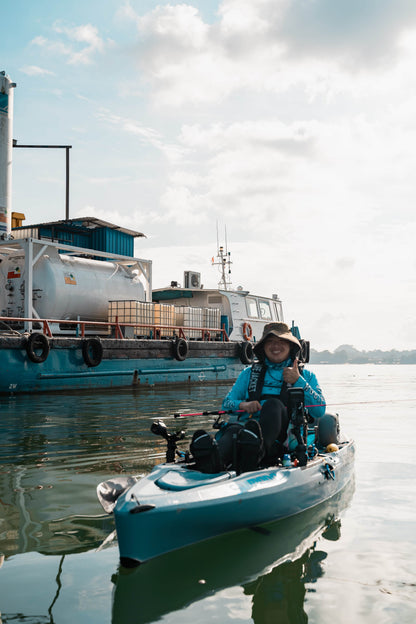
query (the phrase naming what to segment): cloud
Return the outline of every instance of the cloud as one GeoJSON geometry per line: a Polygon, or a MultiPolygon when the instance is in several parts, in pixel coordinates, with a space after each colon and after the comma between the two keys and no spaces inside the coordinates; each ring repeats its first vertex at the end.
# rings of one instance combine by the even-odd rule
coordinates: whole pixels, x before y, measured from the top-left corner
{"type": "Polygon", "coordinates": [[[50,54],[55,54],[61,56],[66,56],[68,64],[79,65],[88,65],[92,63],[95,56],[103,53],[108,47],[112,47],[115,44],[110,40],[106,41],[99,36],[98,30],[95,26],[88,24],[72,27],[66,26],[59,22],[55,22],[53,29],[57,35],[61,35],[64,40],[51,40],[39,35],[32,40],[32,44],[41,48],[50,54]]]}
{"type": "Polygon", "coordinates": [[[29,65],[31,66],[25,66],[20,69],[21,72],[25,74],[31,76],[38,76],[55,75],[55,73],[51,71],[34,65],[29,65]]]}
{"type": "Polygon", "coordinates": [[[70,57],[72,53],[72,50],[70,46],[62,42],[58,41],[52,41],[42,36],[37,36],[32,40],[32,44],[41,48],[52,55],[57,55],[70,57]]]}
{"type": "Polygon", "coordinates": [[[215,104],[235,93],[244,94],[248,90],[260,93],[280,94],[301,86],[311,99],[320,94],[330,97],[342,91],[351,92],[351,74],[362,74],[364,86],[369,73],[394,65],[400,55],[403,35],[408,30],[416,27],[416,4],[411,0],[398,0],[394,4],[389,0],[356,0],[335,2],[331,0],[257,0],[223,0],[212,23],[205,23],[197,8],[184,4],[159,6],[141,17],[128,3],[124,10],[125,17],[136,22],[138,33],[136,59],[141,69],[141,75],[152,88],[155,101],[162,105],[178,106],[203,102],[215,104]]]}
{"type": "Polygon", "coordinates": [[[315,0],[311,2],[288,2],[283,18],[278,25],[271,25],[271,29],[276,28],[275,33],[281,37],[287,46],[288,53],[295,56],[310,56],[325,57],[330,53],[332,57],[337,56],[352,69],[359,69],[365,66],[369,67],[392,60],[397,54],[401,33],[408,28],[416,25],[416,4],[411,0],[364,0],[335,1],[331,0],[315,0]]]}
{"type": "Polygon", "coordinates": [[[134,119],[117,115],[106,109],[102,108],[96,113],[96,117],[105,123],[117,127],[126,133],[139,138],[141,143],[149,145],[155,148],[159,151],[170,161],[175,162],[181,158],[184,153],[184,149],[178,144],[168,142],[159,131],[149,127],[144,126],[134,119]]]}

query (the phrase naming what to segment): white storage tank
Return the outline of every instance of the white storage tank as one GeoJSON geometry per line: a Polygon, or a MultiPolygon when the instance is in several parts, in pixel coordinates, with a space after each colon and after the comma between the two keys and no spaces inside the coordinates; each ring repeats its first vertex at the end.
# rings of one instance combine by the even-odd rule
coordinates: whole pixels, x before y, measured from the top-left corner
{"type": "MultiPolygon", "coordinates": [[[[50,319],[108,321],[108,301],[113,300],[145,300],[145,289],[137,272],[119,263],[95,260],[55,253],[51,249],[49,254],[42,255],[33,267],[33,305],[40,318],[50,319]]],[[[24,305],[25,269],[24,256],[6,258],[0,264],[2,297],[0,315],[7,316],[23,316],[24,305]]]]}

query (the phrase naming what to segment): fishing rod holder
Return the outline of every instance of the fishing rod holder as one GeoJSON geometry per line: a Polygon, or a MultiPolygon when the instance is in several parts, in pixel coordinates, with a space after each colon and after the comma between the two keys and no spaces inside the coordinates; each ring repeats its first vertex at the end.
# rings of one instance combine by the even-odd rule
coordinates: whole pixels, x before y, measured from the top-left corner
{"type": "Polygon", "coordinates": [[[185,431],[181,430],[171,433],[169,433],[165,424],[162,420],[157,420],[152,423],[151,428],[151,432],[162,437],[167,441],[166,462],[170,463],[174,462],[176,454],[178,453],[177,448],[177,442],[185,438],[185,431]]]}
{"type": "Polygon", "coordinates": [[[307,442],[308,416],[305,407],[304,392],[303,388],[296,388],[292,387],[288,389],[288,413],[293,433],[296,437],[298,444],[295,453],[300,465],[306,465],[308,459],[307,450],[307,442]]]}

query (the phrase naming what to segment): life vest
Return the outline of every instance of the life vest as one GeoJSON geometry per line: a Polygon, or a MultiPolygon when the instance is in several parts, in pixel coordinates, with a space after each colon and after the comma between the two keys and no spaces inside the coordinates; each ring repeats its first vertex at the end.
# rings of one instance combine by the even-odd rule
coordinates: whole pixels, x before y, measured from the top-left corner
{"type": "Polygon", "coordinates": [[[260,401],[272,398],[278,398],[287,408],[288,404],[288,387],[286,381],[283,380],[280,394],[263,394],[263,389],[265,376],[267,369],[267,364],[258,362],[252,365],[248,387],[248,401],[260,401]]]}

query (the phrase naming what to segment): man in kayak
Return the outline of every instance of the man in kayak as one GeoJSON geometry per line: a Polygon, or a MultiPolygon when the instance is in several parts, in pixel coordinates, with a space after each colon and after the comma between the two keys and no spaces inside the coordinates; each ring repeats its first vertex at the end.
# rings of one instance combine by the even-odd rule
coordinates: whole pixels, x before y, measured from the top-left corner
{"type": "MultiPolygon", "coordinates": [[[[298,441],[289,422],[288,409],[288,387],[303,389],[305,401],[310,417],[319,418],[325,413],[325,401],[316,377],[313,373],[303,368],[299,361],[301,345],[285,323],[268,323],[264,328],[263,336],[255,346],[254,351],[259,361],[243,370],[223,402],[222,409],[235,411],[225,426],[221,428],[216,437],[220,459],[224,466],[235,465],[237,448],[239,456],[239,471],[254,470],[261,461],[262,465],[272,465],[286,453],[292,451],[298,446],[298,441]]],[[[201,445],[204,441],[201,431],[194,433],[193,445],[195,449],[198,432],[201,445]]]]}

